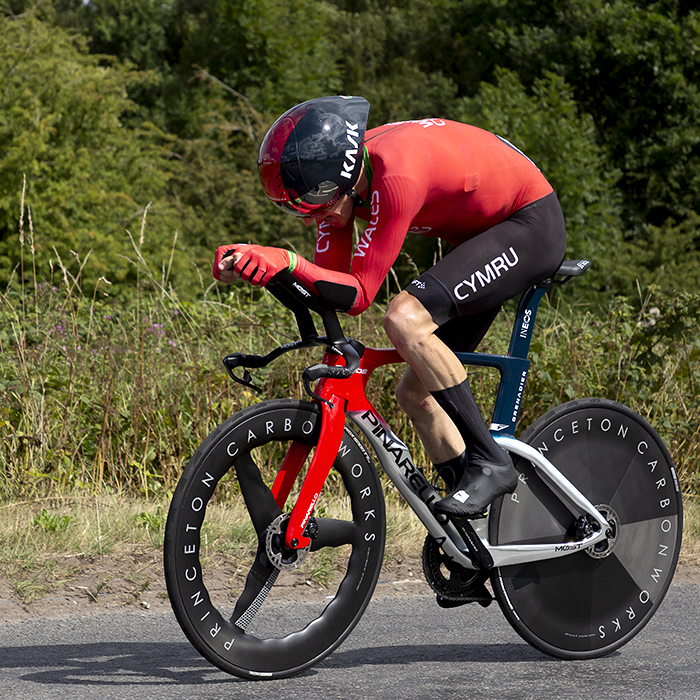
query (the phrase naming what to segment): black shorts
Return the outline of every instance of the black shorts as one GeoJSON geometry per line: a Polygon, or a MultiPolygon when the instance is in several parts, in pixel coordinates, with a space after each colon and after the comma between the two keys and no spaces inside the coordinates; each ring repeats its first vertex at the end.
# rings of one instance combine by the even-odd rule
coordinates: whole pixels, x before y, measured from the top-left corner
{"type": "Polygon", "coordinates": [[[436,333],[453,351],[474,351],[483,338],[504,302],[556,272],[565,257],[566,233],[563,215],[555,193],[551,194],[520,209],[508,219],[454,248],[438,263],[408,285],[405,289],[423,304],[439,327],[436,333]]]}

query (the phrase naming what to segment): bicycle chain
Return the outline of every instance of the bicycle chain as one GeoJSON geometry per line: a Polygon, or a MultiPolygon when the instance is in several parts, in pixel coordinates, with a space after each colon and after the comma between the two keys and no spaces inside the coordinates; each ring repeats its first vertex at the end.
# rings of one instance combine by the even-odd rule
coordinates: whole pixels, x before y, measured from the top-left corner
{"type": "Polygon", "coordinates": [[[422,562],[424,575],[432,590],[439,596],[446,600],[463,603],[478,602],[483,605],[488,604],[494,599],[484,585],[489,573],[483,570],[473,570],[467,569],[456,563],[445,554],[432,536],[428,535],[425,540],[422,555],[422,562]]]}

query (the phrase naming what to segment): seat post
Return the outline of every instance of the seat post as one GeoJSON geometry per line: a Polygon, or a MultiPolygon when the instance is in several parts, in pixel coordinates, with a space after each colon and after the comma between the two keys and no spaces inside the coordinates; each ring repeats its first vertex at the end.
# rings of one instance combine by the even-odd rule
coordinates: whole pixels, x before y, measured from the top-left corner
{"type": "Polygon", "coordinates": [[[519,302],[515,321],[513,327],[508,353],[512,357],[527,359],[531,342],[538,307],[542,297],[546,292],[551,281],[548,279],[529,288],[522,293],[519,302]]]}

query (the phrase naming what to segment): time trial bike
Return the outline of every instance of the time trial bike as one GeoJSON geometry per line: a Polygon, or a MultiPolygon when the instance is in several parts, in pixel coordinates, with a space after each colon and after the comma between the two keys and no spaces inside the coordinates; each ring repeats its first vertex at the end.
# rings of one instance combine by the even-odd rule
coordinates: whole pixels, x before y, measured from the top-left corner
{"type": "MultiPolygon", "coordinates": [[[[266,400],[231,416],[210,434],[186,466],[173,497],[166,526],[164,556],[168,594],[179,624],[194,647],[218,668],[244,678],[282,678],[308,669],[337,648],[356,625],[371,599],[382,566],[386,529],[383,488],[372,455],[428,531],[422,553],[424,575],[444,608],[475,601],[485,606],[495,597],[509,623],[522,638],[546,654],[565,659],[586,659],[608,654],[631,640],[655,614],[670,585],[678,559],[682,533],[682,498],[672,458],[655,430],[632,409],[607,399],[589,398],[571,401],[548,411],[516,438],[515,431],[529,367],[528,352],[539,302],[550,285],[562,283],[588,270],[589,261],[565,261],[556,274],[525,291],[520,298],[507,355],[458,353],[464,364],[496,368],[501,373],[490,430],[498,443],[512,455],[520,479],[515,491],[496,500],[483,517],[467,520],[435,515],[432,506],[443,495],[416,466],[409,450],[366,397],[365,387],[376,368],[403,361],[395,349],[373,349],[343,335],[332,292],[319,296],[285,273],[271,281],[267,289],[295,314],[301,337],[262,356],[234,353],[223,361],[233,380],[252,387],[251,369],[264,367],[286,352],[318,346],[326,348],[323,361],[304,370],[303,381],[310,400],[266,400]],[[206,566],[208,504],[241,499],[255,533],[253,551],[238,552],[235,568],[248,574],[243,585],[222,603],[209,594],[213,575],[206,566]],[[282,615],[274,586],[293,570],[330,559],[344,561],[337,588],[316,605],[289,606],[282,615]],[[317,335],[310,309],[321,315],[326,335],[317,335]]],[[[231,522],[231,540],[241,527],[242,522],[231,522]]]]}

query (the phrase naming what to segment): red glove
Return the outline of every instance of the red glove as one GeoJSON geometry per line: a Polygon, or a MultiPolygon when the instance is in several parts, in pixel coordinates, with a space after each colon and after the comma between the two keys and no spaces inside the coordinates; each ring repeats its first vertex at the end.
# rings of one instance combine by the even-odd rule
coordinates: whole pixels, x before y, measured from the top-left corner
{"type": "Polygon", "coordinates": [[[219,266],[219,264],[223,258],[228,257],[234,253],[236,249],[236,245],[219,246],[215,252],[215,258],[212,273],[215,279],[221,280],[219,266]]]}
{"type": "Polygon", "coordinates": [[[242,254],[232,269],[251,284],[265,286],[275,275],[281,271],[289,269],[290,265],[290,255],[288,251],[279,248],[254,245],[239,244],[219,247],[216,251],[213,272],[215,278],[220,279],[219,263],[224,258],[236,253],[242,254]]]}

